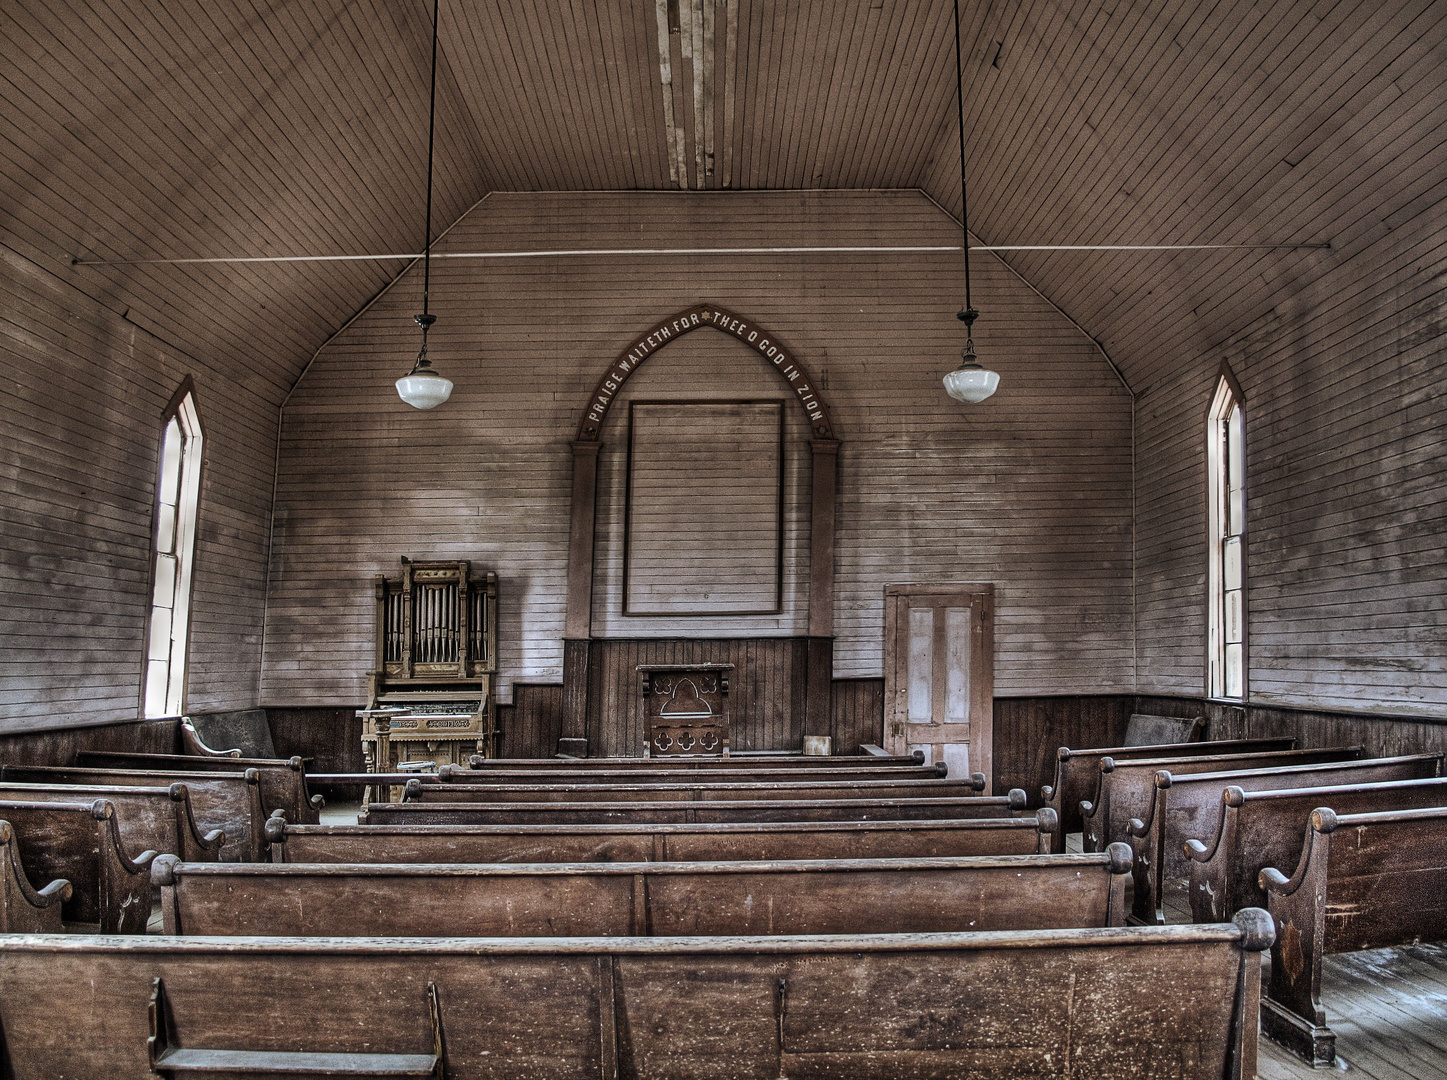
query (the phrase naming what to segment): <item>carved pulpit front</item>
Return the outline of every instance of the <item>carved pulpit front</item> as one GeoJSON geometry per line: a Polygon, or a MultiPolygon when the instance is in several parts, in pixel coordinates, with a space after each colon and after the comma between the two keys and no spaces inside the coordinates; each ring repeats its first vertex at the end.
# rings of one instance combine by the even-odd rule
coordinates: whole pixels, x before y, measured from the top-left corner
{"type": "Polygon", "coordinates": [[[735,665],[724,663],[701,663],[697,664],[638,665],[645,708],[645,756],[727,756],[729,752],[729,726],[728,703],[729,680],[735,665]]]}

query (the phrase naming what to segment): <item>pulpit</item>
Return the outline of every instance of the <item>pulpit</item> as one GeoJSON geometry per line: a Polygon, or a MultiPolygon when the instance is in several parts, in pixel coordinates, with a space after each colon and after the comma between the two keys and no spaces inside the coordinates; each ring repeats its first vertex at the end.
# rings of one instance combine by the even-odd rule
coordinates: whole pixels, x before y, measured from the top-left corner
{"type": "Polygon", "coordinates": [[[729,726],[728,703],[729,680],[735,665],[725,663],[638,665],[645,710],[645,728],[647,735],[643,756],[727,756],[729,752],[729,726]]]}

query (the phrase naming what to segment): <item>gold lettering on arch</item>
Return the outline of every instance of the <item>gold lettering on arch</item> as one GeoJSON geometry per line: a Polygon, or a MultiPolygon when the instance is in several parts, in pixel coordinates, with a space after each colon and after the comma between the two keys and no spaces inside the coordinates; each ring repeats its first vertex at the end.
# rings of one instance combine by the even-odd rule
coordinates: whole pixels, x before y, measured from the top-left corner
{"type": "Polygon", "coordinates": [[[651,354],[676,337],[704,326],[735,337],[749,346],[781,374],[789,385],[810,423],[814,438],[831,439],[835,438],[827,406],[814,388],[817,384],[799,359],[787,350],[775,336],[741,316],[718,305],[702,304],[674,315],[651,327],[624,348],[600,379],[584,412],[578,431],[578,440],[585,442],[596,442],[612,401],[627,380],[651,354]]]}

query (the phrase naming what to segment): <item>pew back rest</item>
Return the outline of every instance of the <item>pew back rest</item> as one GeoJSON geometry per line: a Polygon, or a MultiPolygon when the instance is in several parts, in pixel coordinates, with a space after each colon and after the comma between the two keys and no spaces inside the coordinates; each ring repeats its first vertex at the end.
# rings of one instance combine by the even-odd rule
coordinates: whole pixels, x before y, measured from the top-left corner
{"type": "Polygon", "coordinates": [[[8,782],[128,787],[132,786],[163,787],[179,782],[186,784],[196,821],[205,830],[219,829],[224,831],[220,858],[229,861],[245,861],[259,859],[265,850],[264,828],[265,820],[260,793],[260,773],[254,768],[225,773],[96,769],[73,767],[0,766],[0,783],[8,782]]]}
{"type": "Polygon", "coordinates": [[[308,863],[437,863],[707,861],[770,860],[816,858],[946,857],[1046,853],[1056,825],[1053,812],[1042,808],[1035,817],[905,822],[775,823],[692,825],[454,826],[294,825],[275,815],[266,824],[273,861],[308,863]]]}
{"type": "Polygon", "coordinates": [[[1128,822],[1133,818],[1144,819],[1155,790],[1156,773],[1167,768],[1175,775],[1209,772],[1246,770],[1362,758],[1365,748],[1358,746],[1264,752],[1259,754],[1214,754],[1183,758],[1139,758],[1119,762],[1109,757],[1101,759],[1095,798],[1082,806],[1083,828],[1083,848],[1100,851],[1106,844],[1126,837],[1128,822]]]}
{"type": "Polygon", "coordinates": [[[1265,906],[1268,900],[1258,881],[1264,868],[1291,869],[1300,858],[1304,824],[1316,807],[1330,806],[1338,815],[1447,805],[1447,777],[1403,781],[1250,791],[1232,785],[1221,793],[1221,810],[1216,834],[1205,841],[1188,840],[1185,846],[1190,860],[1192,918],[1199,923],[1217,921],[1246,906],[1265,906]]]}
{"type": "Polygon", "coordinates": [[[427,1005],[427,983],[436,985],[449,1080],[479,1080],[522,1075],[574,1080],[653,1074],[665,1063],[671,1075],[759,1080],[799,1074],[822,1059],[837,1063],[838,1074],[858,1076],[889,1062],[888,1072],[1002,1080],[1060,1072],[1060,1049],[1071,1045],[1073,1066],[1094,1075],[1170,1075],[1190,1080],[1254,1076],[1257,1000],[1243,972],[1260,970],[1261,927],[1226,926],[915,936],[874,935],[836,939],[418,939],[401,945],[349,939],[139,939],[126,945],[94,937],[24,936],[0,942],[0,1014],[17,1080],[55,1076],[147,1076],[148,1013],[157,977],[163,980],[181,1047],[225,1046],[279,1051],[431,1053],[435,1042],[427,1005]],[[59,1021],[68,1037],[52,1037],[59,1021]]]}
{"type": "Polygon", "coordinates": [[[838,781],[756,782],[706,782],[523,784],[487,784],[441,783],[418,780],[405,786],[403,801],[470,802],[586,802],[646,801],[809,800],[845,798],[878,799],[928,797],[975,797],[985,789],[984,774],[976,774],[968,780],[943,779],[838,781]]]}
{"type": "Polygon", "coordinates": [[[1122,925],[1130,852],[1124,844],[1098,855],[1040,855],[934,859],[836,859],[736,862],[541,864],[185,864],[165,855],[156,861],[152,878],[160,890],[167,934],[329,934],[380,937],[425,936],[441,929],[476,936],[843,934],[870,932],[929,933],[976,929],[1028,929],[1122,925]]]}
{"type": "Polygon", "coordinates": [[[191,773],[232,773],[254,768],[259,774],[263,808],[267,813],[283,810],[291,820],[301,823],[316,823],[324,799],[310,794],[302,757],[296,756],[286,759],[236,758],[224,757],[206,758],[189,755],[170,755],[81,751],[76,756],[76,767],[191,773]]]}
{"type": "Polygon", "coordinates": [[[482,803],[414,802],[368,804],[358,818],[364,824],[458,825],[475,824],[693,824],[722,822],[885,821],[948,819],[1011,816],[1024,812],[1027,800],[1023,789],[1012,789],[1008,795],[956,798],[854,799],[785,801],[765,800],[714,800],[699,802],[482,803]]]}
{"type": "Polygon", "coordinates": [[[260,707],[250,709],[192,713],[187,717],[202,742],[212,753],[239,750],[241,757],[277,759],[266,711],[260,707]]]}
{"type": "Polygon", "coordinates": [[[1129,717],[1123,742],[1126,747],[1137,747],[1161,744],[1192,743],[1200,741],[1205,731],[1206,721],[1204,716],[1185,718],[1171,717],[1149,714],[1135,713],[1129,717]]]}
{"type": "Polygon", "coordinates": [[[118,830],[126,852],[137,852],[149,849],[165,854],[174,854],[188,861],[209,861],[217,859],[224,837],[222,830],[202,831],[195,819],[188,788],[182,781],[163,787],[51,784],[40,784],[0,781],[0,799],[47,802],[69,802],[105,799],[115,805],[118,830]]]}

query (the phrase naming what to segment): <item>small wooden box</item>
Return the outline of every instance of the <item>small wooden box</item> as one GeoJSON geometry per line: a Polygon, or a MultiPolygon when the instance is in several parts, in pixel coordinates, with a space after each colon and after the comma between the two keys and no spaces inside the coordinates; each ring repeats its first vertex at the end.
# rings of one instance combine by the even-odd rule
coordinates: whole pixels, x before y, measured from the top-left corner
{"type": "Polygon", "coordinates": [[[723,663],[673,665],[638,665],[645,708],[647,738],[643,756],[727,756],[729,752],[728,689],[734,665],[723,663]]]}

